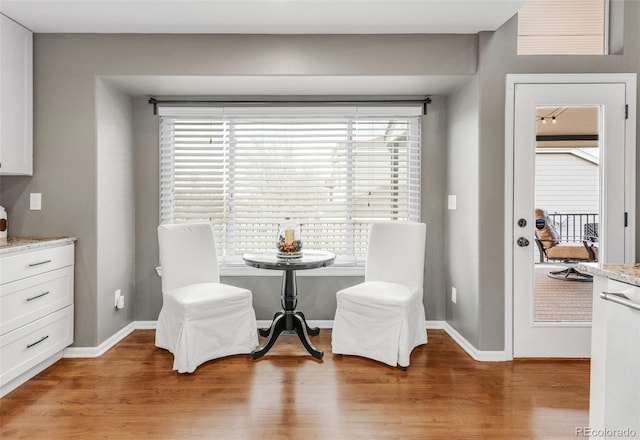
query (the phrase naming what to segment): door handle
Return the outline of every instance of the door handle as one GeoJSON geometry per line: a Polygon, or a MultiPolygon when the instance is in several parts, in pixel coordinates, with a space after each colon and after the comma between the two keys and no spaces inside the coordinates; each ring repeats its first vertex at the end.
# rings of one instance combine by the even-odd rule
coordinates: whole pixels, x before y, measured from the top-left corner
{"type": "Polygon", "coordinates": [[[529,241],[528,239],[524,237],[521,237],[517,239],[517,242],[518,246],[523,247],[525,247],[529,245],[529,241]]]}

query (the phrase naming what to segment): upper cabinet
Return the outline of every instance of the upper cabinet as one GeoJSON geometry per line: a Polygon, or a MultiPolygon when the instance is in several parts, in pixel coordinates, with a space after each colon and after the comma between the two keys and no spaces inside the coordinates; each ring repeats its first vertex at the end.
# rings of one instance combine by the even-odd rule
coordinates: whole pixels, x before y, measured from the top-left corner
{"type": "Polygon", "coordinates": [[[32,32],[0,13],[0,175],[33,175],[33,37],[32,32]]]}

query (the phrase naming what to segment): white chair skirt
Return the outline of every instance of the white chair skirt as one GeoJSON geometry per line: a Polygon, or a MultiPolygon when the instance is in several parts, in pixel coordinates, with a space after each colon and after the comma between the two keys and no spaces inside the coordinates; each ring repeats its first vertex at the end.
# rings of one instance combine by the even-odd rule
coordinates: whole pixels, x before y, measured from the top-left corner
{"type": "Polygon", "coordinates": [[[392,366],[409,366],[411,351],[417,346],[427,343],[426,324],[422,289],[408,287],[390,282],[370,281],[337,292],[337,307],[332,334],[332,352],[336,354],[356,355],[376,360],[392,366]]]}
{"type": "Polygon", "coordinates": [[[202,283],[178,288],[163,294],[163,307],[160,313],[157,324],[155,345],[171,352],[174,356],[173,369],[181,373],[192,373],[201,364],[212,359],[237,354],[248,354],[258,345],[257,328],[255,313],[252,307],[252,295],[250,290],[217,283],[202,283]]]}

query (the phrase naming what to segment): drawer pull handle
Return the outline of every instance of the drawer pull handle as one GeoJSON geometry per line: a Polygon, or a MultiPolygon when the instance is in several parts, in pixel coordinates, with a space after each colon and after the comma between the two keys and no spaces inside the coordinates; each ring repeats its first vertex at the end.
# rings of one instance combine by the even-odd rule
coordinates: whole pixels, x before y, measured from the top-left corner
{"type": "Polygon", "coordinates": [[[49,335],[45,335],[47,336],[44,336],[39,340],[33,343],[27,345],[26,348],[28,349],[42,342],[47,339],[48,339],[49,335]]]}
{"type": "Polygon", "coordinates": [[[53,260],[50,259],[48,260],[47,260],[35,263],[31,263],[30,262],[29,267],[33,267],[41,265],[48,263],[49,263],[53,260]]]}
{"type": "Polygon", "coordinates": [[[630,300],[627,296],[621,293],[602,292],[599,296],[603,299],[625,306],[634,310],[640,311],[640,304],[635,303],[630,300]]]}
{"type": "Polygon", "coordinates": [[[26,301],[31,301],[49,294],[50,292],[51,291],[47,291],[32,297],[27,298],[26,301]]]}

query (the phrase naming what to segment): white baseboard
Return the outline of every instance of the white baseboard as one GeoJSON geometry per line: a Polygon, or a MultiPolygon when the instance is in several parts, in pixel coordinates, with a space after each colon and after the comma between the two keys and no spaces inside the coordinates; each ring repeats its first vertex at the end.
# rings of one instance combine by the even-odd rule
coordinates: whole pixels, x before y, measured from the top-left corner
{"type": "Polygon", "coordinates": [[[483,362],[495,362],[506,361],[508,360],[505,351],[492,351],[478,350],[470,343],[454,328],[447,322],[444,322],[444,329],[447,334],[463,349],[475,360],[483,362]]]}
{"type": "MultiPolygon", "coordinates": [[[[109,338],[97,347],[69,347],[64,350],[63,357],[68,358],[93,358],[101,356],[123,339],[135,330],[142,329],[148,330],[156,328],[156,321],[134,321],[109,338]]],[[[486,351],[477,349],[446,321],[440,321],[432,320],[426,322],[426,329],[442,329],[463,349],[475,360],[485,362],[491,362],[504,361],[508,360],[504,351],[486,351]]],[[[318,327],[322,329],[331,329],[333,326],[333,320],[310,320],[308,323],[310,327],[318,327]]],[[[271,320],[258,320],[257,324],[259,328],[266,328],[271,324],[271,320]]]]}
{"type": "Polygon", "coordinates": [[[137,329],[136,322],[132,322],[109,338],[97,347],[68,347],[64,350],[63,357],[68,358],[93,358],[102,356],[105,353],[123,339],[137,329]]]}
{"type": "Polygon", "coordinates": [[[426,323],[426,328],[427,330],[432,329],[444,329],[445,321],[441,321],[427,320],[426,323]]]}

